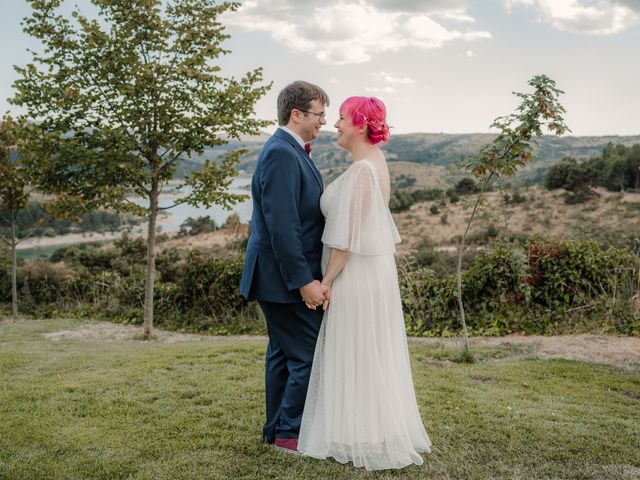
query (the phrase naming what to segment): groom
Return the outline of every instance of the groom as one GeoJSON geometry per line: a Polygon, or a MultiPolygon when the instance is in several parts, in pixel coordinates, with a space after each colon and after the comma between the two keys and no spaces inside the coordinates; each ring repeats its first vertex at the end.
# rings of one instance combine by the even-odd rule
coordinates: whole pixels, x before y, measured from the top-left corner
{"type": "Polygon", "coordinates": [[[269,336],[269,342],[266,354],[266,421],[263,428],[264,441],[289,450],[297,450],[297,441],[317,337],[323,314],[322,306],[326,290],[320,285],[321,271],[322,236],[325,220],[320,210],[319,200],[323,190],[323,182],[319,171],[309,156],[309,142],[318,137],[320,128],[325,124],[325,106],[329,104],[329,97],[320,87],[303,81],[297,81],[288,85],[280,92],[277,102],[279,128],[265,144],[256,164],[252,181],[253,214],[240,289],[244,298],[257,300],[266,318],[269,336]]]}

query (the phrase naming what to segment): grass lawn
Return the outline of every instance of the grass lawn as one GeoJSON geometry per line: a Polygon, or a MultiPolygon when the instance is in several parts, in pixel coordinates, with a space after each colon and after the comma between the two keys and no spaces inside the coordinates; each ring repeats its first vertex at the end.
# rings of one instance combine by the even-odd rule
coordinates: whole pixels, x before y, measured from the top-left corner
{"type": "Polygon", "coordinates": [[[455,352],[441,345],[411,344],[412,365],[419,407],[435,448],[422,465],[396,471],[372,473],[346,465],[285,454],[262,444],[264,338],[212,338],[188,342],[105,340],[63,337],[55,341],[44,334],[72,329],[88,324],[80,320],[0,320],[0,479],[336,479],[359,478],[436,479],[640,479],[640,372],[569,360],[537,360],[520,347],[506,346],[476,350],[480,360],[471,366],[446,361],[455,352]]]}

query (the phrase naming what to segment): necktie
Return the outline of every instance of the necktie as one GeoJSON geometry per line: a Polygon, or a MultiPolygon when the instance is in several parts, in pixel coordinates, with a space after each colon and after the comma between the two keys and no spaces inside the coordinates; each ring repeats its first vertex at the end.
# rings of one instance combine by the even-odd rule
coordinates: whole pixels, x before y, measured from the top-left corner
{"type": "Polygon", "coordinates": [[[311,147],[310,143],[305,143],[304,148],[306,153],[309,154],[311,153],[311,147]]]}

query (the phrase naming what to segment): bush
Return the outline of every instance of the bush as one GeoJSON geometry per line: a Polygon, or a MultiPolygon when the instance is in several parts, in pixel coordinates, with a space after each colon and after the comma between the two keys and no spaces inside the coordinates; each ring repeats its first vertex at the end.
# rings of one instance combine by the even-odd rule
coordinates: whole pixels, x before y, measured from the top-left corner
{"type": "Polygon", "coordinates": [[[517,190],[512,193],[513,194],[506,193],[503,198],[504,202],[507,204],[519,204],[523,203],[528,199],[517,190]]]}
{"type": "Polygon", "coordinates": [[[184,269],[178,283],[179,299],[181,305],[197,313],[215,316],[231,311],[238,314],[247,303],[239,293],[239,287],[244,257],[240,255],[223,258],[218,258],[205,255],[197,250],[190,252],[186,260],[184,269]]]}
{"type": "MultiPolygon", "coordinates": [[[[632,251],[621,248],[604,248],[596,243],[546,239],[537,237],[519,245],[497,243],[492,250],[470,251],[464,256],[462,286],[468,326],[471,334],[502,334],[516,332],[535,334],[582,332],[605,332],[640,335],[640,295],[638,281],[640,259],[632,251]]],[[[121,241],[118,248],[99,249],[94,246],[66,249],[57,253],[59,262],[40,260],[26,262],[19,268],[18,285],[22,311],[37,316],[86,315],[128,323],[142,323],[145,281],[145,264],[136,256],[142,254],[139,241],[121,241]],[[123,253],[136,255],[124,267],[129,258],[123,253]]],[[[238,287],[243,265],[243,255],[216,257],[192,250],[185,259],[173,248],[158,254],[158,276],[155,286],[155,324],[164,328],[186,331],[206,331],[220,334],[235,333],[265,333],[264,321],[255,302],[247,302],[240,296],[238,287]]],[[[436,251],[428,241],[424,241],[407,262],[399,262],[399,279],[408,333],[416,335],[447,335],[459,331],[455,275],[456,255],[436,251]]],[[[6,254],[0,258],[0,285],[8,285],[8,261],[6,254]]]]}
{"type": "Polygon", "coordinates": [[[401,270],[399,276],[406,330],[408,334],[421,336],[430,335],[441,335],[458,329],[456,323],[457,317],[455,289],[455,278],[451,275],[444,278],[438,278],[432,270],[425,268],[414,270],[401,270]]]}
{"type": "Polygon", "coordinates": [[[467,177],[460,180],[455,186],[455,192],[460,195],[464,195],[476,193],[478,190],[476,182],[471,178],[467,177]]]}
{"type": "MultiPolygon", "coordinates": [[[[550,240],[535,237],[523,246],[500,245],[477,256],[462,278],[462,288],[468,329],[473,334],[503,334],[517,332],[532,334],[551,334],[590,331],[640,335],[638,273],[640,269],[640,258],[629,251],[615,248],[601,249],[596,243],[550,240]]],[[[460,330],[456,299],[455,278],[452,274],[439,279],[432,270],[418,267],[414,270],[406,267],[401,268],[400,280],[408,332],[417,335],[441,335],[460,330]]]]}
{"type": "Polygon", "coordinates": [[[177,236],[191,236],[204,233],[208,233],[216,231],[218,227],[213,219],[209,216],[200,216],[196,218],[188,217],[181,225],[177,236]]]}

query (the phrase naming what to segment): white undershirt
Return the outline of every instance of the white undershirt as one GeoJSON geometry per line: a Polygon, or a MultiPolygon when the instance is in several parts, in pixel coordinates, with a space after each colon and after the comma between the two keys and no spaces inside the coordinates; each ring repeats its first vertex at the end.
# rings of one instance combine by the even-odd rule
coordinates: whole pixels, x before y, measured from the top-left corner
{"type": "Polygon", "coordinates": [[[304,150],[305,143],[300,136],[285,126],[280,126],[279,128],[281,129],[292,136],[300,145],[304,150]]]}

